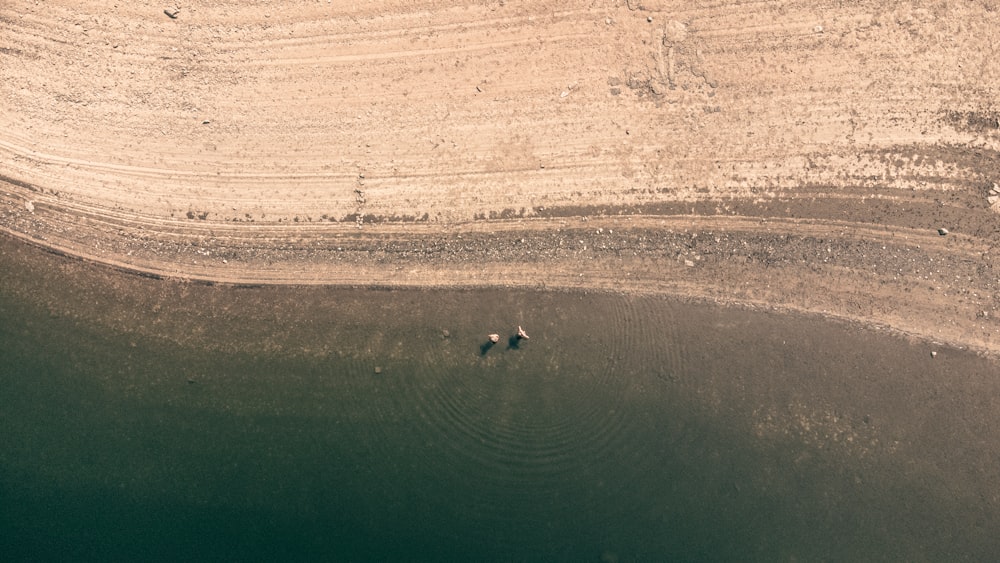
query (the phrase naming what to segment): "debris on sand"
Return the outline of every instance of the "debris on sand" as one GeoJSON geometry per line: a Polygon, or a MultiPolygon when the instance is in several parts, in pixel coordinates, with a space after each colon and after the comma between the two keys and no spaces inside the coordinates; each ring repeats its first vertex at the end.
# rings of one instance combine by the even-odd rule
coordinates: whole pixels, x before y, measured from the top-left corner
{"type": "Polygon", "coordinates": [[[500,340],[500,335],[495,333],[488,335],[489,341],[494,344],[498,343],[500,340]]]}
{"type": "Polygon", "coordinates": [[[374,369],[374,373],[377,375],[382,373],[382,367],[378,366],[377,365],[374,369]]]}
{"type": "Polygon", "coordinates": [[[517,337],[520,339],[529,339],[529,337],[527,334],[520,325],[518,326],[517,337]]]}
{"type": "Polygon", "coordinates": [[[944,228],[939,228],[937,231],[940,236],[944,236],[948,234],[949,233],[948,229],[944,228]]]}
{"type": "Polygon", "coordinates": [[[935,359],[938,353],[935,351],[931,351],[931,357],[935,359]]]}
{"type": "Polygon", "coordinates": [[[180,9],[178,8],[166,8],[168,9],[164,9],[164,14],[171,18],[172,19],[177,19],[178,15],[179,15],[180,9]]]}
{"type": "Polygon", "coordinates": [[[28,201],[25,203],[25,207],[29,212],[34,213],[35,207],[32,201],[28,201]]]}

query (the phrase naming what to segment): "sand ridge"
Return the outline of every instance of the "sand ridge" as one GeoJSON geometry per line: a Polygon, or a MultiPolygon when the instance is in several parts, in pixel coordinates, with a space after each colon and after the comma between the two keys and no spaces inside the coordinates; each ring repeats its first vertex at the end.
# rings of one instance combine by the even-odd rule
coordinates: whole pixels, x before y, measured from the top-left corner
{"type": "Polygon", "coordinates": [[[375,2],[352,8],[336,2],[189,2],[171,19],[160,5],[67,1],[11,2],[0,9],[0,224],[6,232],[67,254],[164,277],[247,283],[328,283],[366,285],[520,285],[660,292],[821,312],[872,322],[985,350],[998,349],[995,204],[988,199],[1000,175],[996,48],[991,38],[1000,18],[989,2],[700,3],[657,1],[540,3],[375,2]]]}

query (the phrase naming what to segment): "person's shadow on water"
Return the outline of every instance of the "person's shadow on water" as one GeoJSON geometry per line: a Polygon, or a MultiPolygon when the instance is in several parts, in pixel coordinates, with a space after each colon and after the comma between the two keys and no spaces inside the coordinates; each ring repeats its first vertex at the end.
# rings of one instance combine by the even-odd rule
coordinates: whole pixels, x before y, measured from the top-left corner
{"type": "MultiPolygon", "coordinates": [[[[515,350],[519,349],[523,340],[527,340],[528,336],[524,332],[519,325],[517,334],[509,335],[507,350],[515,350]]],[[[485,356],[499,341],[499,335],[495,334],[491,334],[490,339],[480,345],[480,355],[485,356]]]]}
{"type": "MultiPolygon", "coordinates": [[[[505,350],[516,350],[520,348],[521,344],[524,339],[518,335],[514,334],[508,338],[508,344],[505,350]]],[[[480,345],[480,355],[485,356],[497,343],[492,342],[490,339],[480,345]]]]}

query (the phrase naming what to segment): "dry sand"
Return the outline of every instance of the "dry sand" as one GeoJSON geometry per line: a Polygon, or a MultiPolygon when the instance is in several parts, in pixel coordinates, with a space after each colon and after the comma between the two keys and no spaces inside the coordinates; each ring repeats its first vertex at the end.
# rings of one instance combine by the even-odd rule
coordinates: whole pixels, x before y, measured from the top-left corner
{"type": "Polygon", "coordinates": [[[996,65],[1000,13],[992,1],[696,2],[639,0],[595,2],[372,2],[288,1],[163,3],[11,0],[0,4],[0,230],[59,252],[154,276],[219,282],[423,286],[528,286],[646,292],[807,311],[849,318],[983,351],[1000,352],[997,263],[1000,217],[989,190],[1000,180],[1000,65],[996,65]]]}

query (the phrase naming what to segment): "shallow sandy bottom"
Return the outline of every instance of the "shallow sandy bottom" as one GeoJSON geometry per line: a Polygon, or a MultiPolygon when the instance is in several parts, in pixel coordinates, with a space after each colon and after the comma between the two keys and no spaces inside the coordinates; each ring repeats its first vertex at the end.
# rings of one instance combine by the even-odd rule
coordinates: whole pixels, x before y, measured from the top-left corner
{"type": "Polygon", "coordinates": [[[580,288],[662,294],[819,313],[862,321],[987,352],[998,350],[995,184],[1000,176],[997,52],[993,39],[1000,17],[988,2],[777,2],[705,5],[665,1],[529,3],[375,2],[359,7],[302,0],[280,3],[190,2],[168,16],[160,5],[14,1],[0,7],[0,123],[0,227],[8,234],[62,253],[152,276],[229,283],[580,288]]]}

